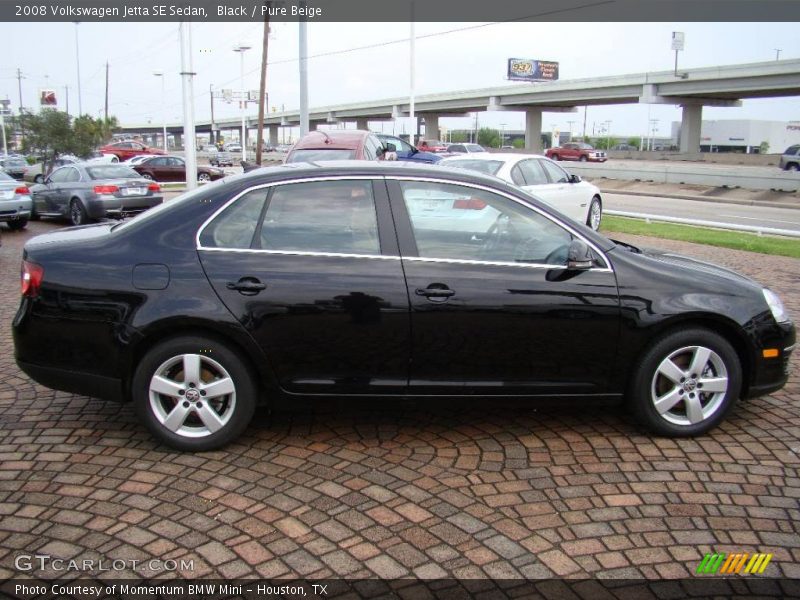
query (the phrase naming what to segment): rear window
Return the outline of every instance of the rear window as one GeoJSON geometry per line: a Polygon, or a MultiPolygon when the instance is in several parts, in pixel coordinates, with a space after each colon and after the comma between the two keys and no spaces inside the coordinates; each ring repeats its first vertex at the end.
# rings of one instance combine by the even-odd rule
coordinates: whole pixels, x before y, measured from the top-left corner
{"type": "Polygon", "coordinates": [[[349,149],[299,149],[292,152],[286,160],[287,163],[310,162],[332,160],[347,160],[355,158],[355,150],[349,149]]]}
{"type": "Polygon", "coordinates": [[[503,164],[503,161],[467,159],[461,159],[457,160],[446,160],[441,163],[443,166],[461,168],[470,170],[489,175],[494,175],[499,171],[503,164]]]}
{"type": "Polygon", "coordinates": [[[471,152],[485,152],[484,148],[482,146],[475,144],[469,144],[465,147],[471,152]]]}
{"type": "Polygon", "coordinates": [[[15,168],[24,167],[28,165],[25,161],[18,159],[8,159],[4,161],[4,167],[11,167],[15,168]]]}
{"type": "Polygon", "coordinates": [[[142,177],[135,171],[128,167],[120,165],[105,165],[101,166],[87,167],[86,170],[91,178],[96,180],[101,179],[132,178],[137,178],[142,177]]]}

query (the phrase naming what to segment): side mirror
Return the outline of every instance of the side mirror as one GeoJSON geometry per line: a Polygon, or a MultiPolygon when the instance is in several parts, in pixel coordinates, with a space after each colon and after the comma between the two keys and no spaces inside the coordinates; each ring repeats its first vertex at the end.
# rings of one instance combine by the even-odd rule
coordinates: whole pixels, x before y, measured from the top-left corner
{"type": "Polygon", "coordinates": [[[570,178],[570,183],[572,183],[577,184],[575,183],[580,183],[582,180],[580,176],[575,174],[572,174],[570,178]]]}
{"type": "Polygon", "coordinates": [[[593,265],[594,260],[591,250],[587,244],[581,240],[576,239],[571,242],[568,249],[567,270],[589,270],[593,265]]]}
{"type": "Polygon", "coordinates": [[[385,146],[385,151],[388,152],[397,152],[395,144],[391,143],[386,143],[385,146]]]}

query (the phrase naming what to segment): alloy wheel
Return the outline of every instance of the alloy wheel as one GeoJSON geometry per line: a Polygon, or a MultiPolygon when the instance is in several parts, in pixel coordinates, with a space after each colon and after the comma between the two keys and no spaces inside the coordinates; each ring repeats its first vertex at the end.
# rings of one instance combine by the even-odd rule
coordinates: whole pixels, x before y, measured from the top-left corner
{"type": "Polygon", "coordinates": [[[599,230],[600,225],[602,217],[602,208],[600,202],[597,198],[593,198],[590,208],[589,221],[589,226],[595,231],[599,230]]]}

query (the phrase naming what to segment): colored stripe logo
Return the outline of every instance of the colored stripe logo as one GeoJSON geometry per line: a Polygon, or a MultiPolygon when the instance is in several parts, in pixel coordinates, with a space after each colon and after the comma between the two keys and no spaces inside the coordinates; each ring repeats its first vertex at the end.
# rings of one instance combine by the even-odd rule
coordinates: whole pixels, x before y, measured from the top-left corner
{"type": "Polygon", "coordinates": [[[756,553],[752,554],[746,553],[707,553],[696,569],[696,574],[716,574],[720,575],[747,574],[763,574],[767,566],[771,561],[773,554],[756,553]]]}

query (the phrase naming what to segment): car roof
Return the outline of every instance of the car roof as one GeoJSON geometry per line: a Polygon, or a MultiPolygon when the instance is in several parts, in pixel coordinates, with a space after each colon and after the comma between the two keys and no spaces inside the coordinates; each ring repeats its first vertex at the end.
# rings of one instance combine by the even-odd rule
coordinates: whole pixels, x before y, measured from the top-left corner
{"type": "Polygon", "coordinates": [[[316,130],[308,133],[295,144],[294,150],[305,149],[318,149],[322,148],[335,149],[356,149],[360,147],[364,139],[372,132],[361,130],[334,130],[326,131],[316,130]]]}
{"type": "Polygon", "coordinates": [[[466,155],[462,155],[444,158],[442,162],[461,160],[483,160],[487,161],[494,160],[500,160],[504,162],[534,158],[539,159],[546,158],[545,156],[537,154],[509,153],[492,153],[486,152],[484,153],[473,153],[466,155]]]}

